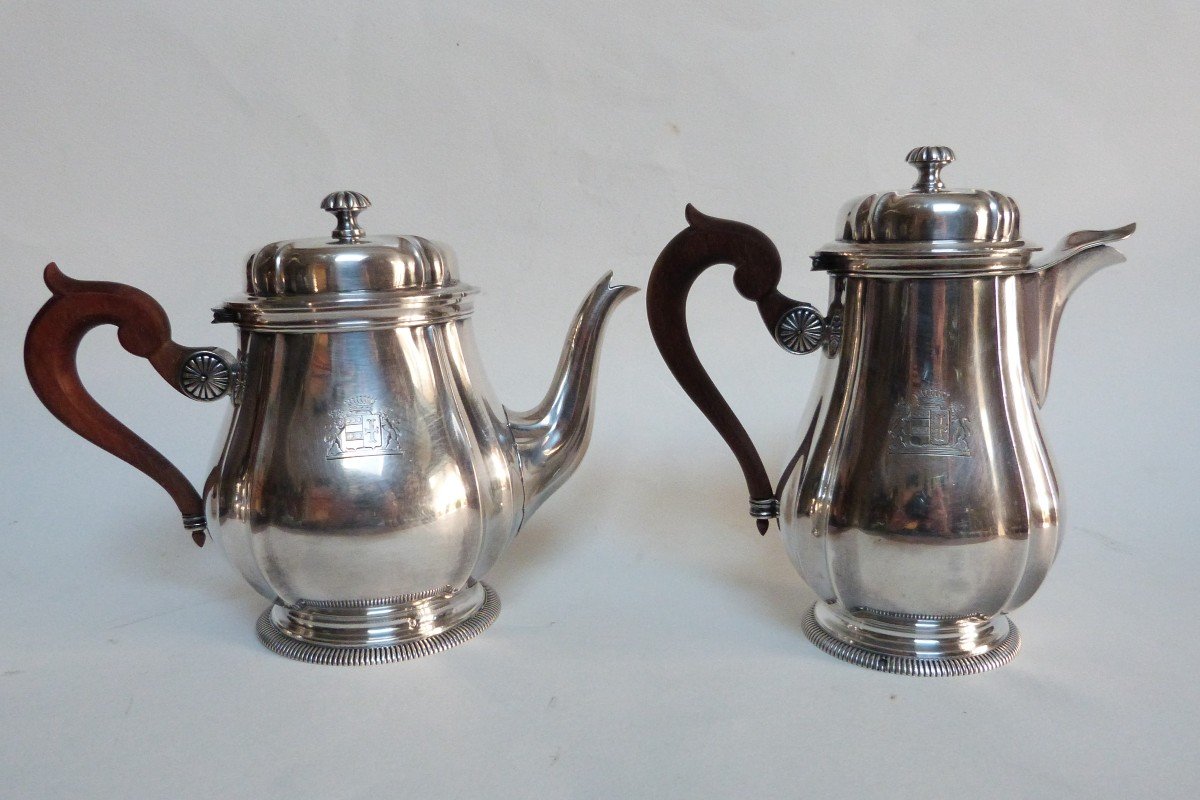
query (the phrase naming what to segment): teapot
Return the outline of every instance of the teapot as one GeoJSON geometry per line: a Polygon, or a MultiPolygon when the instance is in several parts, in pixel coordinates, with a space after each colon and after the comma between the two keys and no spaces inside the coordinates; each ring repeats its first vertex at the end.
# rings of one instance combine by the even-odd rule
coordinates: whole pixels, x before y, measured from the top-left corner
{"type": "Polygon", "coordinates": [[[238,326],[237,355],[215,347],[188,348],[172,341],[167,314],[150,296],[128,285],[71,279],[51,262],[43,277],[53,295],[34,318],[25,341],[25,369],[38,398],[67,427],[150,476],[166,490],[182,513],[184,526],[201,547],[211,531],[237,569],[272,605],[258,620],[257,633],[265,646],[287,657],[325,665],[383,663],[437,652],[476,636],[497,618],[499,597],[481,578],[536,510],[576,469],[590,440],[598,349],[609,312],[635,288],[610,284],[611,272],[591,288],[572,322],[550,390],[538,407],[514,413],[496,403],[479,363],[470,323],[475,288],[459,281],[451,249],[416,235],[367,236],[357,217],[371,202],[361,193],[342,191],[328,195],[321,205],[338,220],[330,237],[268,243],[246,261],[246,292],[214,309],[214,321],[238,326]],[[77,347],[89,329],[114,324],[123,348],[148,360],[161,377],[182,394],[197,401],[230,400],[224,442],[201,494],[170,462],[102,408],[84,389],[76,368],[77,347]]]}
{"type": "Polygon", "coordinates": [[[780,294],[781,259],[769,237],[744,223],[709,217],[687,206],[688,227],[668,243],[652,269],[646,299],[653,337],[672,374],[728,444],[743,471],[760,533],[776,519],[792,563],[819,598],[803,619],[803,631],[819,649],[853,664],[893,673],[928,676],[973,674],[1007,663],[1020,649],[1020,633],[1006,615],[1027,601],[1042,582],[1058,551],[1062,535],[1059,491],[1037,413],[1047,395],[1056,330],[1065,302],[1081,282],[1101,268],[1125,260],[1108,243],[1128,237],[1136,226],[1072,233],[1045,256],[1021,238],[1017,203],[995,191],[947,189],[940,171],[956,157],[949,147],[914,148],[906,158],[919,174],[910,192],[880,192],[853,200],[839,214],[840,237],[812,255],[813,269],[831,276],[827,311],[780,294]],[[715,264],[732,264],[735,289],[754,304],[776,343],[793,354],[820,353],[821,361],[811,398],[800,420],[798,445],[774,487],[745,429],[700,364],[688,333],[685,306],[690,288],[701,273],[715,264]]]}

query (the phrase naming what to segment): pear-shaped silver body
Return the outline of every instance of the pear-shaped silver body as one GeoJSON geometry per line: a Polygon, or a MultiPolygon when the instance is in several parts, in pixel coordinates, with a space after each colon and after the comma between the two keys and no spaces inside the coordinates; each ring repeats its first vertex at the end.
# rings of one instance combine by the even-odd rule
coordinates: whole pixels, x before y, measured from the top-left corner
{"type": "Polygon", "coordinates": [[[589,293],[573,322],[554,383],[540,412],[522,416],[503,409],[488,384],[476,350],[470,318],[473,288],[457,282],[449,249],[418,237],[370,237],[355,229],[336,244],[323,240],[282,243],[261,250],[248,263],[249,294],[218,309],[218,317],[239,323],[242,383],[232,408],[228,435],[207,493],[208,520],[222,547],[252,585],[276,604],[259,629],[269,646],[314,660],[367,660],[419,651],[434,636],[489,622],[499,605],[481,579],[535,509],[577,467],[588,442],[598,341],[611,308],[634,289],[610,285],[607,275],[589,293]],[[267,302],[256,295],[262,285],[273,294],[267,302]]]}
{"type": "Polygon", "coordinates": [[[945,190],[937,173],[953,157],[948,148],[918,148],[909,157],[923,173],[913,193],[872,195],[847,205],[840,239],[814,255],[814,268],[830,272],[831,292],[826,314],[777,293],[779,255],[766,237],[748,226],[693,214],[691,228],[665,249],[650,283],[651,325],[669,364],[746,464],[752,513],[763,521],[776,516],[791,561],[820,599],[806,617],[805,632],[821,649],[863,666],[912,675],[960,675],[1002,665],[1017,652],[1021,638],[1006,614],[1031,598],[1053,563],[1061,538],[1060,495],[1037,415],[1048,386],[1053,341],[1062,307],[1073,288],[1098,268],[1124,259],[1105,243],[1128,236],[1134,228],[1072,234],[1049,257],[1033,260],[1034,247],[1020,241],[1016,203],[993,192],[945,190]],[[696,265],[729,260],[738,267],[737,288],[756,303],[779,343],[793,352],[816,352],[822,360],[811,400],[800,421],[798,443],[776,485],[767,484],[748,440],[728,423],[711,396],[697,390],[680,346],[654,317],[663,315],[668,273],[689,259],[696,265]]]}
{"type": "MultiPolygon", "coordinates": [[[[1049,364],[1050,343],[1041,299],[1064,279],[1078,281],[1078,272],[1121,260],[1115,250],[1106,247],[1078,254],[1046,269],[1021,273],[893,280],[846,275],[832,277],[831,305],[840,316],[840,341],[824,351],[811,404],[801,424],[801,443],[789,463],[779,491],[779,524],[792,562],[821,599],[808,622],[810,636],[827,649],[890,671],[937,674],[997,665],[1015,654],[1020,638],[1004,614],[1024,604],[1042,583],[1060,547],[1060,498],[1051,457],[1041,433],[1038,412],[1048,375],[1039,376],[1039,363],[1049,364]]],[[[1047,309],[1056,317],[1065,293],[1047,309]]]]}
{"type": "Polygon", "coordinates": [[[559,367],[544,401],[529,413],[512,413],[499,404],[487,382],[473,340],[471,317],[475,288],[459,281],[450,249],[417,236],[369,236],[358,226],[357,215],[370,201],[353,191],[329,195],[322,206],[339,218],[331,237],[273,243],[255,252],[246,263],[246,292],[215,309],[214,321],[237,325],[237,355],[215,348],[186,349],[170,341],[166,316],[152,299],[130,286],[69,280],[51,264],[46,281],[55,295],[31,326],[26,351],[31,379],[46,405],[73,429],[149,474],[172,494],[198,544],[211,532],[237,569],[273,605],[258,622],[259,637],[273,650],[293,658],[331,664],[375,663],[434,653],[485,630],[499,612],[499,600],[480,580],[540,504],[575,470],[589,442],[599,341],[611,310],[634,289],[600,280],[588,294],[570,326],[559,367]],[[105,322],[117,323],[126,348],[146,357],[180,392],[199,400],[230,399],[227,431],[201,497],[167,460],[106,414],[77,384],[65,393],[80,332],[105,322]],[[46,358],[64,352],[71,358],[45,367],[46,358]]]}
{"type": "MultiPolygon", "coordinates": [[[[229,557],[259,592],[276,602],[271,623],[291,638],[320,645],[390,646],[439,633],[475,616],[486,601],[482,578],[546,494],[549,482],[566,480],[586,449],[592,402],[592,375],[598,338],[607,313],[629,289],[609,286],[607,278],[592,291],[576,317],[552,395],[554,414],[534,425],[502,408],[488,385],[474,345],[467,297],[460,298],[430,321],[416,319],[300,333],[242,328],[241,341],[243,385],[230,413],[229,433],[207,492],[209,525],[229,557]]],[[[311,651],[314,656],[372,657],[370,651],[311,651]]]]}

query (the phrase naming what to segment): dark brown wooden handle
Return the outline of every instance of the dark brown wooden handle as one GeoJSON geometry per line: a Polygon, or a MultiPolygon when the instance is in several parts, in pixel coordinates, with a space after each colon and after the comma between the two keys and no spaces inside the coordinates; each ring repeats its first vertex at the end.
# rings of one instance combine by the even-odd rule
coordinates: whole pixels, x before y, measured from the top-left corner
{"type": "MultiPolygon", "coordinates": [[[[77,370],[77,349],[86,333],[102,324],[117,325],[119,341],[128,352],[147,359],[165,380],[186,396],[197,396],[183,386],[184,369],[191,369],[197,355],[222,359],[223,350],[186,348],[171,340],[168,316],[154,299],[136,288],[118,283],[76,280],[64,275],[53,262],[45,268],[44,281],[53,294],[32,321],[25,340],[24,356],[27,375],[37,396],[58,419],[81,436],[132,465],[160,484],[176,503],[196,544],[203,547],[206,532],[203,502],[199,493],[172,463],[100,406],[84,387],[77,370]]],[[[228,388],[228,368],[227,364],[221,393],[228,388]]]]}
{"type": "Polygon", "coordinates": [[[746,224],[705,216],[689,204],[685,213],[689,225],[663,249],[650,274],[647,291],[647,307],[650,326],[656,345],[677,381],[730,447],[743,470],[760,533],[766,533],[771,509],[777,509],[777,498],[760,456],[744,428],[699,361],[687,328],[686,303],[691,287],[702,272],[718,263],[734,265],[734,286],[742,296],[756,303],[762,318],[772,334],[783,315],[800,304],[777,291],[782,269],[778,249],[764,233],[746,224]]]}

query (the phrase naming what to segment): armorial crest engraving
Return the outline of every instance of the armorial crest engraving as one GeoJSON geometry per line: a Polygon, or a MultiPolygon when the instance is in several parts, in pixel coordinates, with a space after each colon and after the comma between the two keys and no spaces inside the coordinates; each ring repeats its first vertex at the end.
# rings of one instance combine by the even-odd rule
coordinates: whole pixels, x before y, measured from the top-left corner
{"type": "Polygon", "coordinates": [[[326,458],[330,460],[362,456],[398,454],[402,452],[400,431],[393,416],[378,408],[375,399],[367,395],[357,395],[346,399],[340,407],[330,412],[332,420],[325,438],[327,448],[326,458]]]}
{"type": "Polygon", "coordinates": [[[897,405],[890,428],[891,443],[888,452],[903,454],[926,455],[971,456],[970,442],[971,434],[969,419],[962,414],[962,405],[952,402],[949,393],[927,386],[918,391],[907,401],[900,401],[897,405]]]}

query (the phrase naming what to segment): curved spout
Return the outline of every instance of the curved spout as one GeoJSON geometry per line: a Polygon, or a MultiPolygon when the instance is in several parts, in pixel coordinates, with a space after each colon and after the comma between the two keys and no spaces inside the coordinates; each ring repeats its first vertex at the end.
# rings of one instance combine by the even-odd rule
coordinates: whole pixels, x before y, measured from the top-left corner
{"type": "Polygon", "coordinates": [[[1135,231],[1136,225],[1132,223],[1116,229],[1096,231],[1078,231],[1069,235],[1033,267],[1033,271],[1021,276],[1020,282],[1023,344],[1035,399],[1039,407],[1044,404],[1049,384],[1055,339],[1062,311],[1069,297],[1080,284],[1102,268],[1124,262],[1124,255],[1106,244],[1126,238],[1135,231]]]}
{"type": "Polygon", "coordinates": [[[510,426],[518,452],[525,499],[522,523],[560,486],[569,478],[580,462],[590,440],[595,374],[601,337],[610,312],[621,300],[637,291],[636,287],[609,284],[613,273],[609,272],[595,285],[578,310],[567,336],[551,387],[541,402],[531,410],[518,413],[507,410],[510,426]]]}

